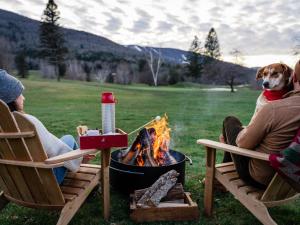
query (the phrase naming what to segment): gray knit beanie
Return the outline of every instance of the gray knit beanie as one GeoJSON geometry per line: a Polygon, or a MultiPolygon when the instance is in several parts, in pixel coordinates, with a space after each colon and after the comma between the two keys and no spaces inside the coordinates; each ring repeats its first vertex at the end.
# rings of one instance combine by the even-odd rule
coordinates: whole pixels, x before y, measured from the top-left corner
{"type": "Polygon", "coordinates": [[[4,70],[0,69],[0,99],[6,103],[9,103],[14,101],[21,95],[23,90],[24,90],[24,86],[22,85],[21,81],[10,75],[4,70]]]}

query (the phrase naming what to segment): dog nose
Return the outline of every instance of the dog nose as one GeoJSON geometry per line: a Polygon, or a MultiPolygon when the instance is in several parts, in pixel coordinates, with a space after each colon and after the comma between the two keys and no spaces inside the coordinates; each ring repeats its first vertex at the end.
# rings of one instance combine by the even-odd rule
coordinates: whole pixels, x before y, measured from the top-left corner
{"type": "Polygon", "coordinates": [[[263,82],[263,87],[265,88],[269,88],[269,82],[263,82]]]}

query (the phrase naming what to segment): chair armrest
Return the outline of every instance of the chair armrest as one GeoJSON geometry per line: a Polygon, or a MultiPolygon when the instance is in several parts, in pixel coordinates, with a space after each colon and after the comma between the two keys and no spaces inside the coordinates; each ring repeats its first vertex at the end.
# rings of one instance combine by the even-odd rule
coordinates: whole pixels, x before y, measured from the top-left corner
{"type": "Polygon", "coordinates": [[[197,139],[197,144],[200,144],[214,149],[218,149],[236,154],[246,156],[252,158],[258,159],[266,161],[269,161],[269,154],[259,152],[251,150],[240,148],[235,146],[222,143],[210,140],[204,139],[199,139],[198,141],[197,139]]]}
{"type": "Polygon", "coordinates": [[[15,132],[5,133],[1,132],[0,135],[0,139],[4,138],[7,139],[11,139],[24,138],[28,138],[36,136],[34,135],[36,134],[32,131],[28,131],[26,132],[15,132]]]}
{"type": "Polygon", "coordinates": [[[62,162],[70,160],[79,158],[85,155],[92,154],[94,154],[100,151],[96,149],[90,149],[84,150],[76,149],[78,150],[74,150],[61,155],[56,156],[51,158],[49,158],[46,160],[45,161],[46,164],[53,164],[62,162]]]}
{"type": "Polygon", "coordinates": [[[19,166],[26,167],[43,168],[45,169],[49,168],[53,168],[60,167],[64,165],[62,162],[60,163],[47,164],[44,162],[38,162],[28,161],[10,160],[0,159],[0,164],[8,165],[19,166]]]}

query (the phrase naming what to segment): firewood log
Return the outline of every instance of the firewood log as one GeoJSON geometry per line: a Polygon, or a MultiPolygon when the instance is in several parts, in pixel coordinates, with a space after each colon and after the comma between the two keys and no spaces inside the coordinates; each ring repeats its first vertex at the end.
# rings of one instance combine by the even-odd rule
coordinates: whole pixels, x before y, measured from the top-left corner
{"type": "Polygon", "coordinates": [[[169,203],[161,202],[163,203],[158,203],[160,204],[156,207],[160,208],[175,207],[187,207],[190,205],[186,203],[169,203]]]}
{"type": "MultiPolygon", "coordinates": [[[[165,197],[160,200],[163,201],[169,201],[181,199],[184,199],[184,191],[183,187],[181,183],[176,183],[175,186],[170,189],[165,197]]],[[[145,194],[145,193],[149,188],[147,188],[143,189],[135,190],[134,194],[136,202],[137,201],[145,194]]]]}
{"type": "Polygon", "coordinates": [[[154,159],[153,156],[153,150],[151,137],[147,129],[145,128],[141,130],[133,143],[130,148],[126,155],[123,157],[122,162],[123,163],[128,164],[132,164],[135,160],[138,155],[138,151],[144,151],[141,153],[145,154],[145,161],[147,160],[148,163],[150,163],[150,166],[158,166],[158,165],[154,159]],[[140,145],[140,147],[136,147],[139,145],[140,145]]]}
{"type": "Polygon", "coordinates": [[[154,159],[152,155],[153,153],[153,149],[152,144],[151,137],[147,129],[145,128],[141,130],[139,134],[140,136],[140,142],[142,146],[143,147],[141,148],[146,150],[146,154],[147,158],[152,166],[157,166],[157,164],[154,159]]]}
{"type": "Polygon", "coordinates": [[[138,149],[136,147],[139,142],[139,139],[135,139],[135,140],[131,146],[129,150],[128,152],[127,150],[127,154],[123,157],[122,162],[123,163],[127,164],[131,164],[130,162],[134,159],[135,159],[138,153],[138,149]]]}
{"type": "Polygon", "coordinates": [[[147,159],[148,159],[152,167],[153,166],[157,166],[157,164],[153,158],[152,154],[153,150],[152,145],[151,145],[147,147],[146,150],[147,159]]]}
{"type": "Polygon", "coordinates": [[[180,174],[175,171],[176,170],[172,170],[162,175],[144,194],[138,201],[137,203],[137,207],[153,206],[157,207],[159,203],[162,198],[166,196],[169,190],[176,184],[178,175],[180,174]]]}

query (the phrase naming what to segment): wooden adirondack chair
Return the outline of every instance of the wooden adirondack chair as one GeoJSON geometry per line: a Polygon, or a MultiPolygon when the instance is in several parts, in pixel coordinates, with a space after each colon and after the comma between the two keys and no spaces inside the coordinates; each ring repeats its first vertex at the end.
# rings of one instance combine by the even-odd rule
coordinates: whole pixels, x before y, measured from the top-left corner
{"type": "Polygon", "coordinates": [[[75,150],[66,154],[48,159],[33,124],[23,115],[17,112],[11,113],[5,103],[0,100],[0,186],[2,190],[0,197],[0,211],[9,201],[26,207],[62,210],[57,225],[68,224],[77,211],[93,189],[99,184],[100,172],[100,166],[84,164],[82,164],[78,172],[74,173],[68,172],[62,185],[59,186],[53,173],[52,168],[58,167],[62,166],[64,161],[80,157],[87,154],[97,153],[97,150],[89,150],[83,151],[79,150],[75,150]]]}
{"type": "Polygon", "coordinates": [[[199,139],[197,143],[205,146],[206,150],[206,171],[205,184],[204,201],[205,213],[208,217],[212,215],[213,205],[213,194],[214,190],[213,183],[214,179],[218,180],[224,187],[233,194],[235,198],[241,202],[260,222],[266,225],[275,225],[276,223],[271,217],[268,211],[267,207],[272,207],[287,203],[296,199],[299,197],[299,193],[277,174],[275,174],[272,180],[266,189],[267,190],[260,190],[246,184],[239,177],[237,173],[233,162],[219,164],[215,165],[216,155],[216,149],[218,149],[232,153],[262,160],[268,161],[270,155],[241,148],[209,140],[199,139]]]}

